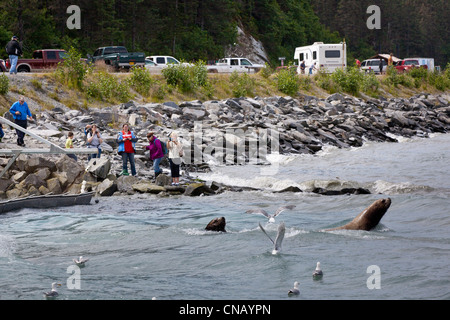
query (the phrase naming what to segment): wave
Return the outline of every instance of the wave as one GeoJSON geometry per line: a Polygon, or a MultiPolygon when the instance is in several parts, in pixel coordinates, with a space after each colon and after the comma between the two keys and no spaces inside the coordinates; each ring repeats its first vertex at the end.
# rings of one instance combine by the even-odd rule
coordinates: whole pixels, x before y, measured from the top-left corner
{"type": "Polygon", "coordinates": [[[9,258],[13,255],[16,250],[16,244],[13,238],[8,236],[2,235],[0,235],[0,258],[9,258]]]}
{"type": "Polygon", "coordinates": [[[429,186],[421,185],[416,185],[409,182],[394,183],[382,180],[378,180],[370,185],[370,189],[375,193],[388,194],[390,195],[401,194],[418,193],[423,192],[427,193],[435,191],[435,189],[429,186]]]}

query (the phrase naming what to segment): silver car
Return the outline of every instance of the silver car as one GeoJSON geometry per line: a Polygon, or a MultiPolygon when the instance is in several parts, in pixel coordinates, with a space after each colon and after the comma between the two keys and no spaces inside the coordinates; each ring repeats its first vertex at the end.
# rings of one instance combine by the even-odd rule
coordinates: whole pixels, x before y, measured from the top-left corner
{"type": "MultiPolygon", "coordinates": [[[[374,72],[375,74],[379,74],[380,72],[380,59],[367,59],[369,60],[364,60],[361,64],[361,70],[362,70],[367,73],[370,72],[374,72]]],[[[387,68],[387,61],[383,59],[382,61],[383,67],[383,72],[386,72],[387,68]]]]}

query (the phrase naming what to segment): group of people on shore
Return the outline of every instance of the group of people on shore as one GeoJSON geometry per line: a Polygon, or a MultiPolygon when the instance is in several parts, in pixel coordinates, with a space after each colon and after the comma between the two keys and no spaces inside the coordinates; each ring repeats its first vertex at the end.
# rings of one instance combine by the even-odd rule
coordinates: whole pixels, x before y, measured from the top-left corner
{"type": "MultiPolygon", "coordinates": [[[[181,157],[183,156],[183,149],[181,144],[178,139],[176,132],[172,132],[169,136],[169,140],[166,145],[157,137],[154,132],[149,132],[147,135],[148,144],[142,148],[149,151],[149,156],[153,163],[153,167],[155,174],[155,178],[163,172],[159,165],[167,153],[168,155],[172,180],[172,185],[179,185],[181,157]]],[[[136,135],[131,129],[128,123],[124,123],[117,137],[118,149],[118,153],[122,158],[122,171],[119,175],[129,175],[128,168],[128,162],[130,165],[131,175],[136,177],[137,173],[135,163],[136,143],[138,139],[136,135]]],[[[87,125],[85,129],[86,140],[88,147],[97,149],[97,153],[88,156],[88,161],[92,158],[100,158],[102,151],[101,146],[103,139],[97,126],[94,124],[92,125],[87,125]]],[[[66,144],[66,148],[73,147],[72,139],[73,137],[73,132],[69,132],[68,138],[66,144]]]]}
{"type": "MultiPolygon", "coordinates": [[[[154,132],[147,133],[148,145],[144,146],[144,150],[148,150],[150,158],[153,162],[153,166],[155,174],[155,178],[164,171],[159,167],[164,156],[168,155],[172,179],[172,185],[179,185],[181,159],[183,155],[183,149],[176,132],[173,132],[169,135],[167,144],[163,142],[156,136],[154,132]]],[[[122,159],[122,170],[121,175],[129,175],[128,168],[128,162],[130,165],[131,173],[133,176],[137,175],[134,156],[136,152],[136,144],[138,138],[126,122],[117,136],[118,152],[122,159]]],[[[103,138],[96,124],[92,124],[85,127],[84,131],[87,147],[92,149],[98,149],[88,156],[88,161],[92,158],[100,158],[102,153],[102,148],[103,138]]],[[[28,121],[33,121],[32,114],[25,100],[25,97],[21,96],[18,101],[13,104],[9,111],[12,114],[15,124],[27,130],[28,121]]],[[[16,128],[17,140],[17,146],[25,147],[24,137],[26,133],[16,128]]],[[[74,134],[71,130],[66,138],[65,148],[69,149],[73,148],[73,142],[74,134]]],[[[4,135],[3,129],[0,123],[0,143],[4,135]]],[[[76,161],[78,157],[74,154],[67,155],[76,161]]]]}

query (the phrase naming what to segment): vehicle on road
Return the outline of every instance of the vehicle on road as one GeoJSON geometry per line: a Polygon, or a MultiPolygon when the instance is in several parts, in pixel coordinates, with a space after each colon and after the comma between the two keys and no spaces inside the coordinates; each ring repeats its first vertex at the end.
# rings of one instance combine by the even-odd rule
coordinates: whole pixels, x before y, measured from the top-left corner
{"type": "Polygon", "coordinates": [[[101,47],[96,50],[92,56],[88,55],[87,59],[88,63],[97,63],[103,60],[105,64],[112,67],[117,71],[121,69],[129,69],[135,66],[145,67],[145,53],[141,52],[128,52],[127,48],[123,46],[110,46],[106,47],[101,47]]]}
{"type": "MultiPolygon", "coordinates": [[[[361,64],[361,70],[367,73],[372,72],[376,74],[380,74],[380,59],[367,59],[369,60],[364,60],[361,64]]],[[[386,72],[387,70],[387,61],[383,59],[382,58],[383,71],[386,72]]]]}
{"type": "Polygon", "coordinates": [[[212,65],[207,65],[207,69],[209,73],[231,73],[235,71],[238,72],[246,72],[248,73],[257,72],[266,66],[252,63],[249,59],[245,58],[224,58],[219,60],[219,61],[212,65]]]}
{"type": "MultiPolygon", "coordinates": [[[[66,55],[66,51],[62,49],[43,49],[41,50],[37,50],[33,52],[32,59],[18,59],[17,66],[17,72],[37,72],[48,71],[56,68],[60,62],[63,62],[66,55]]],[[[6,61],[6,69],[9,70],[10,66],[10,62],[8,58],[6,61]]]]}
{"type": "Polygon", "coordinates": [[[316,64],[315,69],[312,73],[316,73],[321,70],[328,73],[331,73],[338,68],[345,68],[347,65],[346,46],[345,42],[337,44],[325,44],[322,42],[316,42],[310,46],[296,47],[294,55],[294,60],[297,60],[297,73],[302,74],[301,65],[303,61],[305,65],[305,73],[308,73],[309,66],[316,64]]]}

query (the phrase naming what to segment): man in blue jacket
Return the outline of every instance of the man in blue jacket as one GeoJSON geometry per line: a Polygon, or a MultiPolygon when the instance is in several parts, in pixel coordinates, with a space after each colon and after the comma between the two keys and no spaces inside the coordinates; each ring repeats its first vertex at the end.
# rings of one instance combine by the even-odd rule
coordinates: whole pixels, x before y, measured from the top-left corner
{"type": "MultiPolygon", "coordinates": [[[[25,129],[27,128],[27,120],[33,121],[32,115],[27,103],[26,104],[25,99],[22,95],[18,101],[14,103],[11,107],[9,111],[13,116],[15,123],[25,129]]],[[[17,136],[18,136],[17,140],[17,144],[20,146],[25,147],[24,140],[25,133],[17,129],[16,130],[17,136]]]]}

